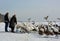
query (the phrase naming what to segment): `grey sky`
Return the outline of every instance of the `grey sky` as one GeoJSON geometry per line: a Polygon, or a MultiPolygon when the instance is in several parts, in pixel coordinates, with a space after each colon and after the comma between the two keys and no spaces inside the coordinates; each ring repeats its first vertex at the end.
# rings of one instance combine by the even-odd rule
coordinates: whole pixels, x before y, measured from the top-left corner
{"type": "Polygon", "coordinates": [[[17,17],[18,20],[22,21],[26,21],[27,19],[27,18],[31,17],[33,19],[31,20],[39,21],[43,21],[43,17],[48,15],[49,17],[50,15],[49,19],[52,20],[56,20],[57,17],[60,17],[60,0],[0,0],[0,11],[3,15],[4,14],[8,11],[12,17],[12,14],[13,16],[15,10],[17,17]]]}

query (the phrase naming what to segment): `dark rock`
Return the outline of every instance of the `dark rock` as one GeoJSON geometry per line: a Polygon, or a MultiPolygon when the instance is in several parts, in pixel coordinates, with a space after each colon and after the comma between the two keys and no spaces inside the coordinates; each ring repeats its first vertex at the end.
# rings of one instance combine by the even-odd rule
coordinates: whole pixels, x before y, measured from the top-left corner
{"type": "Polygon", "coordinates": [[[4,22],[4,14],[3,16],[0,12],[0,22],[4,22]]]}

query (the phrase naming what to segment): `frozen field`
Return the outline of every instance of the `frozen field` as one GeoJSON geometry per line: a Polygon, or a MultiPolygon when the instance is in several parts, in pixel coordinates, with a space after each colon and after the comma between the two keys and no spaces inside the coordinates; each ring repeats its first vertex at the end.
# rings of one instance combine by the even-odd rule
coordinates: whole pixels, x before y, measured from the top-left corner
{"type": "Polygon", "coordinates": [[[52,37],[46,38],[42,38],[44,37],[40,35],[36,32],[30,33],[17,33],[5,32],[4,29],[4,23],[0,23],[0,41],[60,41],[60,36],[58,34],[58,37],[56,37],[50,38],[52,37]]]}

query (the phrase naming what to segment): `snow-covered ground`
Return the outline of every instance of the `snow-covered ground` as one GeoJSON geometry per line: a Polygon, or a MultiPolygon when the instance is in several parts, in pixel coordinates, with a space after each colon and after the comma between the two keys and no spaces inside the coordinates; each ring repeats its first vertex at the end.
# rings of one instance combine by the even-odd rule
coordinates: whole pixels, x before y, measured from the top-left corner
{"type": "MultiPolygon", "coordinates": [[[[4,23],[0,23],[0,41],[60,41],[60,36],[51,38],[52,37],[46,38],[41,38],[44,37],[40,35],[36,32],[28,33],[17,33],[5,32],[4,29],[5,24],[4,23]]],[[[9,29],[9,28],[8,27],[8,29],[9,29]]]]}

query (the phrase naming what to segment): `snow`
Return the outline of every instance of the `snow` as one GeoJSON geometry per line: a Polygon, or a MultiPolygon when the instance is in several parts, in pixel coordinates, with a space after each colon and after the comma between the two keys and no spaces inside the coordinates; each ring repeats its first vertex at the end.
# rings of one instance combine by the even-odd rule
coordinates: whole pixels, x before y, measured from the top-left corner
{"type": "MultiPolygon", "coordinates": [[[[48,37],[44,38],[44,35],[42,36],[37,33],[37,32],[25,33],[17,33],[5,32],[4,29],[5,24],[4,23],[0,23],[0,41],[60,41],[60,38],[58,34],[58,37],[55,37],[51,38],[53,37],[46,38],[48,37]]],[[[8,27],[8,29],[9,29],[9,28],[8,27]]]]}

